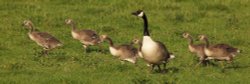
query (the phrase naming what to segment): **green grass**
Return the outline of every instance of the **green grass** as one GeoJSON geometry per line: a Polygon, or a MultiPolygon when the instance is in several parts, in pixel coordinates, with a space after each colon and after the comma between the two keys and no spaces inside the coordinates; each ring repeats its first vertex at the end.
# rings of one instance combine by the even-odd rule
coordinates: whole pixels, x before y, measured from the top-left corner
{"type": "Polygon", "coordinates": [[[247,36],[250,34],[250,0],[150,0],[70,0],[0,0],[0,83],[3,84],[15,83],[20,84],[36,83],[41,84],[73,84],[82,83],[87,84],[89,83],[98,84],[108,83],[115,84],[166,84],[246,84],[250,83],[250,57],[249,53],[250,37],[247,36]],[[98,48],[94,46],[89,49],[93,50],[89,54],[84,54],[81,44],[77,41],[72,39],[69,26],[64,24],[64,20],[68,18],[74,19],[79,29],[90,28],[101,34],[107,34],[118,44],[129,43],[135,37],[142,37],[143,24],[141,19],[131,15],[130,13],[138,9],[143,9],[147,14],[149,21],[149,27],[152,37],[156,40],[163,42],[168,48],[172,52],[176,55],[176,59],[172,60],[168,65],[169,70],[166,74],[154,73],[150,73],[147,66],[143,60],[139,60],[138,67],[130,63],[121,64],[119,60],[113,57],[108,51],[108,44],[104,43],[106,53],[101,53],[97,52],[98,48]],[[243,53],[238,55],[234,60],[234,65],[227,65],[227,69],[222,69],[218,63],[214,62],[217,66],[210,66],[194,68],[196,64],[195,56],[187,51],[187,41],[180,36],[184,32],[189,32],[195,37],[200,34],[207,34],[212,43],[227,43],[243,50],[243,53]],[[62,41],[64,44],[63,48],[53,50],[47,58],[39,57],[39,53],[42,49],[28,38],[26,29],[21,26],[22,22],[27,19],[32,20],[36,28],[41,31],[45,31],[50,33],[62,41]]]}

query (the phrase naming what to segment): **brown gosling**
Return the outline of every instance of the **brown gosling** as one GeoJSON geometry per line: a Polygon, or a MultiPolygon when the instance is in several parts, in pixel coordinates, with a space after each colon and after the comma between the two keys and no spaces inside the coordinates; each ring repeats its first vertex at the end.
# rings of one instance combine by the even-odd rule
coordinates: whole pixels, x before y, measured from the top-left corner
{"type": "Polygon", "coordinates": [[[138,46],[137,51],[138,51],[137,55],[142,58],[143,58],[141,50],[142,43],[143,42],[139,39],[136,38],[132,40],[131,44],[137,44],[138,46]]]}
{"type": "Polygon", "coordinates": [[[63,45],[62,44],[58,39],[57,39],[53,36],[46,32],[42,32],[36,31],[35,30],[33,26],[33,23],[29,20],[25,20],[23,23],[23,25],[27,27],[29,30],[28,35],[31,40],[35,41],[38,45],[43,47],[44,51],[43,49],[42,54],[48,55],[48,51],[58,47],[63,45]]]}
{"type": "Polygon", "coordinates": [[[141,50],[143,58],[146,62],[152,66],[151,69],[151,71],[154,70],[154,67],[157,66],[159,71],[161,71],[161,69],[160,65],[164,64],[163,65],[164,71],[166,68],[166,64],[171,57],[170,55],[171,55],[168,51],[164,44],[158,41],[154,41],[150,36],[150,34],[148,28],[148,23],[146,15],[142,10],[139,10],[132,13],[132,15],[134,15],[143,19],[144,23],[143,39],[142,42],[141,50]]]}
{"type": "Polygon", "coordinates": [[[193,42],[193,39],[191,35],[188,33],[183,33],[183,37],[187,39],[188,41],[188,48],[190,52],[196,54],[197,56],[198,58],[199,56],[199,61],[198,65],[202,63],[204,64],[205,62],[206,56],[204,50],[205,44],[196,44],[196,46],[193,42]]]}
{"type": "Polygon", "coordinates": [[[115,45],[112,40],[111,38],[106,35],[102,35],[99,37],[103,40],[105,40],[109,42],[109,50],[112,55],[117,57],[122,61],[127,61],[132,63],[135,64],[137,59],[137,50],[134,46],[130,44],[131,45],[126,44],[120,45],[115,45]]]}
{"type": "Polygon", "coordinates": [[[208,60],[211,59],[219,60],[220,61],[228,61],[228,63],[231,63],[233,61],[233,57],[235,57],[238,52],[239,54],[240,50],[231,46],[227,44],[220,44],[210,45],[208,40],[207,36],[203,35],[200,35],[199,38],[201,41],[205,42],[205,47],[204,51],[206,55],[208,60]]]}
{"type": "Polygon", "coordinates": [[[73,38],[80,41],[83,45],[82,45],[84,48],[86,53],[86,51],[88,46],[93,45],[97,45],[100,47],[98,48],[102,49],[100,45],[99,45],[101,42],[101,41],[98,34],[94,31],[92,30],[87,29],[79,30],[76,28],[75,22],[71,19],[66,19],[65,22],[66,24],[71,26],[72,30],[71,28],[71,33],[73,38]]]}

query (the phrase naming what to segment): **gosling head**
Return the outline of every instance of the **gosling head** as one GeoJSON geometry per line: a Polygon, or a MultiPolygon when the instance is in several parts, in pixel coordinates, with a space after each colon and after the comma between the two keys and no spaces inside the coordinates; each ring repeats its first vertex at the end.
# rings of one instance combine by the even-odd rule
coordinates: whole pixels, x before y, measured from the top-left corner
{"type": "Polygon", "coordinates": [[[186,32],[182,34],[184,38],[186,38],[190,37],[190,34],[186,32]]]}
{"type": "Polygon", "coordinates": [[[132,44],[139,44],[140,43],[140,39],[139,39],[136,38],[132,40],[132,44]]]}
{"type": "Polygon", "coordinates": [[[71,19],[66,19],[65,22],[67,24],[72,24],[73,22],[73,20],[71,19]]]}
{"type": "Polygon", "coordinates": [[[108,36],[106,35],[100,35],[100,39],[102,43],[106,38],[107,40],[108,36]]]}
{"type": "Polygon", "coordinates": [[[32,25],[33,23],[29,20],[24,20],[23,22],[23,26],[27,26],[27,27],[32,25]]]}
{"type": "Polygon", "coordinates": [[[29,20],[24,20],[22,25],[26,27],[27,29],[32,30],[33,23],[29,20]]]}
{"type": "Polygon", "coordinates": [[[137,17],[142,17],[146,14],[142,11],[144,10],[138,10],[134,12],[132,12],[132,15],[139,16],[137,17]]]}
{"type": "Polygon", "coordinates": [[[198,36],[199,40],[202,40],[200,41],[207,39],[207,36],[205,35],[200,35],[198,36]]]}

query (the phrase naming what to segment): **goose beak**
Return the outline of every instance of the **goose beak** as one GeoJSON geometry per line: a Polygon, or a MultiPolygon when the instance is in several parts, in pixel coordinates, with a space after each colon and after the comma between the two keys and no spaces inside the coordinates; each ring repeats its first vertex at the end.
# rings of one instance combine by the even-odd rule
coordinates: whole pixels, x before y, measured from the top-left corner
{"type": "Polygon", "coordinates": [[[130,14],[135,15],[136,15],[136,12],[133,12],[130,14]]]}

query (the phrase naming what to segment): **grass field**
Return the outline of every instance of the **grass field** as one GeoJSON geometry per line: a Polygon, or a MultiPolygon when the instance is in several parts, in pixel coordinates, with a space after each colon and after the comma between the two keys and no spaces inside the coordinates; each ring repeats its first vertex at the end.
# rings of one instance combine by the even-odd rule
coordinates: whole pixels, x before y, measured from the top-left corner
{"type": "MultiPolygon", "coordinates": [[[[250,54],[249,56],[250,34],[250,0],[0,0],[0,84],[75,84],[79,83],[88,84],[104,84],[108,83],[113,84],[202,84],[250,84],[250,54]],[[119,60],[113,57],[108,51],[108,42],[103,42],[105,53],[99,53],[96,46],[90,47],[91,52],[85,54],[81,45],[77,40],[73,40],[70,33],[71,30],[69,26],[64,24],[64,20],[71,17],[76,22],[79,29],[89,28],[95,30],[99,33],[108,35],[118,44],[129,43],[135,37],[142,37],[143,21],[137,17],[131,15],[130,13],[138,9],[143,9],[146,13],[148,17],[150,31],[153,38],[162,42],[167,46],[169,50],[177,56],[167,64],[168,72],[164,74],[153,72],[149,72],[148,68],[142,58],[138,62],[138,67],[130,63],[121,64],[119,60]],[[187,46],[187,41],[180,36],[184,32],[190,32],[195,38],[200,34],[206,34],[212,43],[227,43],[243,50],[243,53],[239,54],[234,60],[234,64],[227,65],[225,69],[222,69],[219,63],[213,61],[216,65],[201,66],[194,68],[197,63],[195,56],[188,51],[187,46]],[[32,20],[36,28],[41,31],[45,31],[50,33],[62,41],[64,46],[51,52],[48,57],[40,57],[39,52],[43,49],[28,38],[27,31],[21,24],[26,19],[32,20]]],[[[195,43],[199,43],[197,40],[195,43]]]]}

